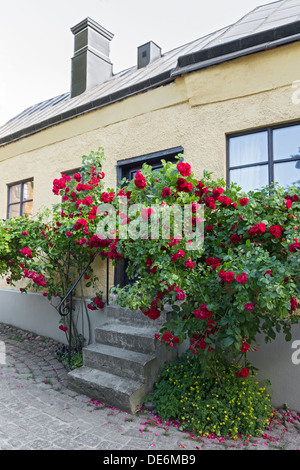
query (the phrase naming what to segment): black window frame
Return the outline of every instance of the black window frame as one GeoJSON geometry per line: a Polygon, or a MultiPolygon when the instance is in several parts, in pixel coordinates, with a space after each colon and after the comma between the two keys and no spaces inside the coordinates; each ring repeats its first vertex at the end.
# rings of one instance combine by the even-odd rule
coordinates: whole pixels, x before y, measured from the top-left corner
{"type": "Polygon", "coordinates": [[[285,159],[279,159],[274,162],[273,134],[274,130],[288,128],[300,125],[300,120],[281,124],[271,125],[254,129],[232,133],[226,135],[226,177],[227,187],[230,187],[231,182],[230,177],[230,171],[240,169],[261,166],[268,165],[268,184],[271,185],[274,183],[274,164],[285,163],[288,161],[290,162],[295,161],[300,161],[300,157],[290,158],[289,160],[285,159]],[[261,133],[267,133],[268,147],[268,160],[263,162],[259,162],[242,165],[234,166],[230,167],[230,141],[232,138],[239,137],[261,133]]]}
{"type": "Polygon", "coordinates": [[[23,216],[24,214],[23,208],[25,203],[32,202],[33,202],[33,198],[24,200],[24,188],[25,184],[29,183],[33,184],[34,180],[33,178],[29,178],[15,182],[7,184],[7,214],[6,218],[9,219],[13,217],[9,217],[10,209],[11,206],[20,206],[20,212],[18,216],[17,217],[23,216]],[[21,185],[20,201],[18,202],[10,203],[10,196],[11,188],[14,186],[19,186],[17,185],[21,185]]]}
{"type": "Polygon", "coordinates": [[[184,150],[182,146],[177,147],[171,148],[163,151],[159,151],[127,159],[117,161],[117,184],[119,185],[124,177],[130,180],[130,173],[140,170],[144,163],[148,164],[154,168],[162,168],[161,160],[176,162],[176,158],[175,157],[179,154],[183,154],[184,150]]]}

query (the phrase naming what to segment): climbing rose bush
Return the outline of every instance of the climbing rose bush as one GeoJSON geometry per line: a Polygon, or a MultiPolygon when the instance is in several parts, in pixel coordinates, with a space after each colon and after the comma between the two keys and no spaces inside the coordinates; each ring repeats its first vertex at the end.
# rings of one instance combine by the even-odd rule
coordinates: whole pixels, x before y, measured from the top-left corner
{"type": "MultiPolygon", "coordinates": [[[[228,189],[223,180],[213,180],[212,175],[206,172],[200,177],[195,175],[190,165],[179,154],[177,164],[162,161],[163,169],[155,170],[145,164],[131,181],[123,180],[117,190],[105,187],[102,167],[103,149],[84,158],[82,170],[71,177],[63,175],[53,181],[53,193],[58,196],[58,202],[54,207],[31,218],[24,217],[0,222],[0,273],[14,286],[20,279],[25,283],[24,292],[34,287],[50,299],[63,297],[96,251],[102,259],[110,259],[114,264],[126,261],[128,275],[132,282],[128,286],[116,288],[119,304],[139,311],[154,321],[167,313],[167,321],[156,337],[170,348],[188,339],[190,350],[195,354],[201,353],[205,357],[213,357],[218,351],[229,353],[236,358],[241,355],[246,359],[238,373],[242,378],[248,375],[250,366],[246,358],[247,353],[256,348],[257,334],[262,333],[267,341],[274,339],[281,330],[289,341],[292,324],[298,322],[300,251],[299,223],[300,191],[296,186],[285,190],[276,186],[245,194],[233,183],[228,189]],[[196,229],[201,218],[197,210],[204,207],[204,243],[192,249],[191,240],[177,235],[184,232],[187,224],[196,229]],[[167,211],[170,217],[171,232],[167,238],[161,218],[167,211]],[[178,212],[190,207],[189,217],[178,222],[178,212]],[[152,237],[151,227],[155,227],[159,236],[152,237]],[[149,221],[146,228],[141,222],[149,221]]],[[[88,310],[100,309],[104,306],[101,292],[97,292],[98,279],[91,266],[84,277],[85,287],[93,287],[95,294],[88,304],[88,310]]]]}
{"type": "MultiPolygon", "coordinates": [[[[104,156],[103,152],[100,148],[99,151],[83,157],[81,171],[71,176],[63,174],[58,178],[54,179],[52,190],[57,197],[58,202],[51,208],[39,212],[32,217],[26,216],[0,221],[0,274],[10,286],[19,288],[24,294],[35,289],[51,302],[55,308],[71,288],[96,251],[99,250],[99,256],[103,258],[107,257],[110,241],[100,239],[95,235],[97,221],[101,218],[97,216],[98,205],[102,203],[101,198],[104,186],[103,181],[105,175],[101,168],[104,156]]],[[[83,314],[87,314],[88,310],[102,309],[104,305],[102,298],[102,293],[99,289],[99,280],[91,265],[79,283],[74,295],[82,299],[81,308],[83,314]],[[95,294],[86,308],[85,299],[87,288],[95,294]]],[[[64,318],[59,328],[68,335],[68,318],[64,318]]]]}
{"type": "MultiPolygon", "coordinates": [[[[259,333],[264,335],[266,342],[273,340],[281,330],[288,342],[291,338],[291,326],[299,320],[300,239],[299,228],[300,189],[294,186],[286,190],[277,186],[244,194],[234,183],[227,189],[223,180],[212,181],[211,174],[205,172],[202,179],[196,178],[189,164],[179,160],[178,165],[163,162],[163,169],[154,171],[145,164],[132,182],[124,182],[123,192],[131,196],[127,199],[128,211],[138,203],[144,207],[139,214],[146,214],[150,219],[153,215],[152,205],[185,207],[190,204],[195,214],[197,205],[205,206],[204,243],[200,249],[188,250],[187,239],[182,238],[158,239],[145,238],[132,241],[130,238],[117,241],[117,250],[128,262],[128,274],[133,280],[132,284],[118,291],[120,304],[140,311],[154,321],[168,311],[168,320],[156,337],[170,347],[189,339],[191,352],[212,358],[217,352],[228,352],[235,358],[244,358],[243,366],[237,374],[240,378],[248,376],[251,365],[247,359],[247,353],[257,348],[256,340],[259,333]]],[[[124,214],[121,222],[130,225],[135,219],[124,214]]],[[[158,223],[154,216],[153,223],[158,223]]]]}

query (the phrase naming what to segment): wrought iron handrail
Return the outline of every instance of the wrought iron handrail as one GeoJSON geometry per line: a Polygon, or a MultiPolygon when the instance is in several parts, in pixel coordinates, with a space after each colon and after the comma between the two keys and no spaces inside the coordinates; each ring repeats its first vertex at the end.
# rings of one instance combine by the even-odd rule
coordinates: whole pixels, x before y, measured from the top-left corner
{"type": "MultiPolygon", "coordinates": [[[[84,275],[99,253],[103,248],[99,248],[95,253],[79,276],[74,284],[61,301],[57,309],[59,313],[63,318],[69,316],[69,327],[68,331],[69,335],[69,342],[68,359],[70,369],[71,367],[71,360],[72,338],[72,324],[73,302],[73,292],[84,275]],[[68,304],[64,305],[67,301],[68,299],[68,304]]],[[[107,268],[106,291],[106,301],[108,305],[109,299],[108,295],[109,291],[109,258],[107,258],[107,268]]]]}

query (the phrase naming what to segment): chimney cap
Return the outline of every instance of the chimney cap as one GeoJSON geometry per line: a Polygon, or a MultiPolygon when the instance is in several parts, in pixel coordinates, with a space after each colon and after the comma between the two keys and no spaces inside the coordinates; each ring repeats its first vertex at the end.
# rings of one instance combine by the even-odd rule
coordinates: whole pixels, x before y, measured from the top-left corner
{"type": "Polygon", "coordinates": [[[79,23],[73,27],[71,29],[72,33],[75,35],[84,30],[85,29],[89,28],[93,29],[104,37],[108,40],[111,41],[115,35],[109,31],[102,26],[98,23],[89,17],[86,18],[79,23]]]}

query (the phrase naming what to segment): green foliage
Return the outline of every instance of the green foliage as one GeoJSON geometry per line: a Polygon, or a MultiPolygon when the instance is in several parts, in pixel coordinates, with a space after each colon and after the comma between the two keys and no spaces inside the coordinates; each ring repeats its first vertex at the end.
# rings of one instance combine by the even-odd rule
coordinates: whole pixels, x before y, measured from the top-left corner
{"type": "MultiPolygon", "coordinates": [[[[71,288],[96,251],[102,245],[96,235],[97,227],[97,208],[101,201],[104,174],[102,170],[102,163],[104,158],[103,149],[82,157],[82,168],[75,176],[62,175],[53,181],[53,193],[58,196],[59,202],[50,208],[40,211],[32,217],[25,216],[0,221],[0,277],[5,277],[7,284],[18,288],[22,282],[20,289],[22,293],[34,290],[42,293],[56,307],[71,288]]],[[[82,299],[81,308],[81,315],[88,315],[88,311],[84,300],[89,288],[95,294],[88,307],[92,310],[103,307],[102,294],[99,290],[98,284],[99,280],[91,265],[78,284],[74,295],[82,299]]],[[[73,328],[73,337],[77,347],[76,326],[74,323],[73,328]]],[[[103,259],[107,253],[105,244],[100,255],[103,259]]],[[[68,329],[66,325],[63,330],[68,336],[68,329]]]]}
{"type": "Polygon", "coordinates": [[[163,162],[163,169],[153,171],[147,164],[143,166],[138,179],[124,183],[123,191],[130,193],[128,208],[134,209],[137,203],[142,207],[129,215],[128,228],[139,219],[144,209],[158,205],[162,212],[176,205],[183,209],[189,205],[204,206],[204,244],[196,249],[189,250],[187,237],[175,237],[176,217],[172,213],[170,218],[171,236],[167,239],[163,237],[162,220],[151,214],[150,226],[159,226],[159,238],[150,236],[132,241],[131,237],[117,241],[117,249],[128,262],[128,276],[132,278],[132,285],[118,290],[118,302],[133,309],[140,308],[143,313],[153,319],[159,318],[167,305],[171,306],[170,319],[159,332],[158,339],[170,346],[189,338],[191,350],[195,353],[201,352],[209,359],[210,353],[218,348],[225,354],[229,353],[235,358],[257,348],[256,340],[259,333],[263,334],[266,342],[273,341],[278,333],[283,332],[287,341],[291,340],[291,326],[299,321],[300,281],[300,246],[298,238],[299,226],[300,189],[296,186],[286,190],[275,185],[246,194],[233,183],[228,189],[223,180],[212,180],[211,175],[206,171],[201,179],[196,178],[189,165],[181,162],[182,156],[178,155],[178,165],[163,162]]]}
{"type": "Polygon", "coordinates": [[[71,351],[71,360],[69,364],[69,351],[68,347],[64,346],[61,347],[61,348],[56,351],[56,356],[60,362],[62,362],[66,367],[70,367],[73,370],[82,366],[83,364],[83,360],[82,353],[81,351],[77,351],[73,349],[71,351]]]}
{"type": "Polygon", "coordinates": [[[203,369],[199,356],[186,352],[179,359],[165,367],[156,383],[153,398],[155,410],[163,420],[180,422],[180,429],[184,429],[197,435],[207,436],[211,435],[221,437],[253,436],[261,434],[265,429],[272,415],[272,409],[270,401],[270,396],[266,387],[260,385],[251,375],[242,379],[236,375],[239,366],[235,363],[218,362],[216,373],[212,375],[203,369]]]}
{"type": "MultiPolygon", "coordinates": [[[[169,347],[189,339],[191,351],[196,354],[200,352],[210,363],[216,351],[237,358],[242,354],[244,368],[251,369],[246,356],[247,352],[255,350],[258,333],[262,333],[266,342],[274,340],[279,332],[283,332],[287,341],[291,340],[291,326],[299,321],[300,283],[300,257],[299,227],[300,187],[281,188],[276,185],[246,194],[233,183],[228,189],[223,180],[213,180],[211,174],[205,171],[202,178],[195,176],[189,164],[183,162],[183,155],[177,155],[178,164],[162,161],[163,169],[155,170],[145,163],[132,181],[123,180],[116,191],[104,187],[102,165],[104,153],[100,150],[83,157],[82,171],[71,177],[64,175],[53,181],[53,191],[60,199],[59,203],[31,218],[23,217],[0,222],[0,276],[4,276],[10,285],[17,286],[21,278],[23,293],[34,287],[51,301],[54,297],[63,298],[97,250],[102,259],[110,258],[116,264],[121,257],[126,261],[130,285],[116,289],[120,305],[136,310],[154,320],[169,311],[168,320],[156,336],[169,347]],[[191,246],[193,230],[186,235],[187,226],[197,227],[200,219],[204,220],[203,245],[191,246]],[[187,218],[179,217],[188,206],[191,210],[187,218]],[[170,233],[165,230],[169,220],[170,233]],[[204,214],[197,211],[204,207],[204,214]],[[105,227],[105,237],[101,231],[105,227]]],[[[78,285],[76,295],[83,297],[86,287],[96,293],[88,306],[91,310],[103,307],[102,294],[98,290],[98,278],[91,266],[78,285]]]]}

